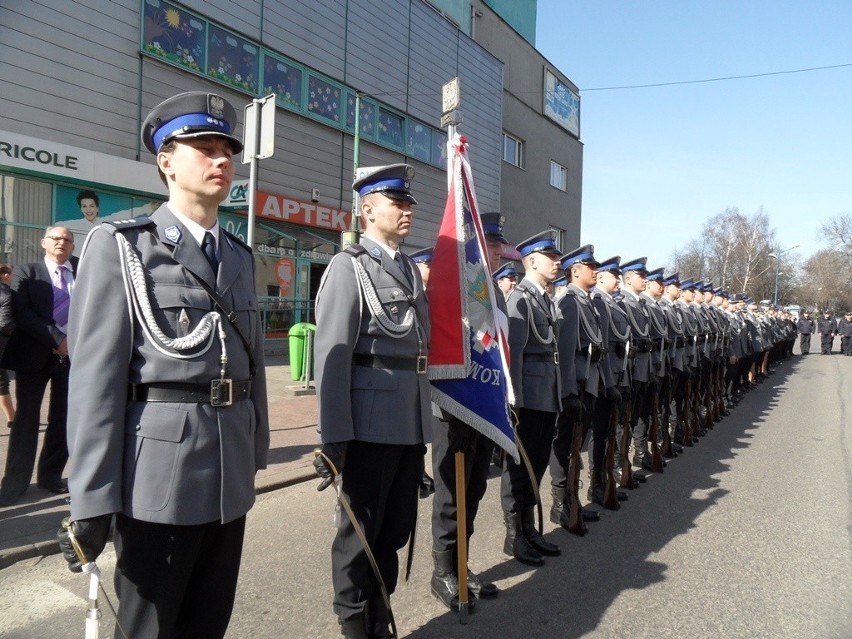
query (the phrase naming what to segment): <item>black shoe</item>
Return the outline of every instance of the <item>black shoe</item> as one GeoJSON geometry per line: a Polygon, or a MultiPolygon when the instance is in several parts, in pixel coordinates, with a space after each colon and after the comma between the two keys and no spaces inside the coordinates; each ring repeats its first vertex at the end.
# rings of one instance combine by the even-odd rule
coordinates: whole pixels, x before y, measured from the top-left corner
{"type": "Polygon", "coordinates": [[[499,593],[499,589],[494,583],[483,583],[479,576],[468,568],[467,578],[469,591],[477,598],[488,599],[496,598],[499,593]]]}
{"type": "Polygon", "coordinates": [[[503,550],[505,554],[512,556],[520,562],[531,566],[538,567],[544,565],[544,560],[542,556],[525,537],[521,520],[521,513],[517,512],[504,512],[504,519],[506,526],[506,536],[503,550]]]}
{"type": "Polygon", "coordinates": [[[370,639],[366,631],[364,615],[362,613],[348,619],[339,619],[341,634],[347,639],[370,639]]]}
{"type": "Polygon", "coordinates": [[[14,426],[14,420],[12,420],[7,422],[7,427],[8,429],[12,429],[14,426]]]}
{"type": "Polygon", "coordinates": [[[37,484],[38,487],[54,494],[65,494],[69,492],[67,486],[62,480],[39,480],[37,484]]]}
{"type": "Polygon", "coordinates": [[[534,512],[533,508],[527,508],[522,513],[522,527],[523,533],[527,540],[538,553],[544,556],[557,556],[561,555],[561,551],[557,545],[549,542],[539,533],[534,523],[534,512]]]}
{"type": "Polygon", "coordinates": [[[11,493],[0,493],[0,508],[3,508],[11,506],[17,503],[21,497],[21,493],[16,495],[11,493]]]}
{"type": "Polygon", "coordinates": [[[616,496],[618,501],[621,502],[626,501],[628,500],[628,496],[626,492],[622,491],[616,491],[616,496]]]}

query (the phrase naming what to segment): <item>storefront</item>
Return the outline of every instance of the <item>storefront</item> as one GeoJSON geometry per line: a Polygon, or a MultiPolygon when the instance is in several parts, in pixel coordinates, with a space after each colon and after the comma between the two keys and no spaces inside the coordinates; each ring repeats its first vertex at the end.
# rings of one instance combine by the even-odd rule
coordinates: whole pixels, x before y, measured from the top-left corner
{"type": "MultiPolygon", "coordinates": [[[[46,228],[53,224],[64,224],[75,236],[75,254],[81,254],[88,230],[104,221],[131,218],[152,213],[165,199],[164,188],[152,165],[0,130],[0,261],[14,265],[43,259],[41,240],[46,228]]],[[[295,323],[314,322],[314,302],[322,275],[329,261],[339,249],[340,232],[348,227],[352,213],[280,195],[258,192],[254,237],[256,262],[256,288],[262,310],[268,352],[286,353],[289,328],[295,323]]],[[[247,182],[235,183],[219,217],[222,226],[245,241],[247,234],[247,182]]]]}

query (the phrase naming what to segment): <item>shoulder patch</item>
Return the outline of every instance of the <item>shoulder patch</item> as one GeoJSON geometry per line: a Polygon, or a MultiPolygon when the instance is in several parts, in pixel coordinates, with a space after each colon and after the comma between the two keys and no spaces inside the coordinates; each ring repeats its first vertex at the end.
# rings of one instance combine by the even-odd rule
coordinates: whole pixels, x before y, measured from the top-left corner
{"type": "Polygon", "coordinates": [[[343,251],[351,255],[356,256],[363,254],[367,252],[365,248],[361,245],[356,243],[355,244],[351,244],[345,247],[343,251]]]}
{"type": "Polygon", "coordinates": [[[144,216],[136,218],[119,220],[104,221],[101,226],[112,235],[116,232],[123,232],[132,229],[137,229],[149,226],[153,226],[154,224],[150,217],[144,216]]]}

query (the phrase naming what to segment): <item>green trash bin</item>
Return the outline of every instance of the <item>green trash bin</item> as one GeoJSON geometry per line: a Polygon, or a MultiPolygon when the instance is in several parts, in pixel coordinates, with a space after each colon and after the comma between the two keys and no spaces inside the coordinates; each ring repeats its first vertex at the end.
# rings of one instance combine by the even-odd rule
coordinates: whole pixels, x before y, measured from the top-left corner
{"type": "Polygon", "coordinates": [[[306,364],[308,353],[306,347],[308,332],[316,330],[316,325],[309,323],[296,323],[289,328],[289,355],[291,371],[291,377],[293,381],[298,381],[304,378],[306,373],[306,364]]]}

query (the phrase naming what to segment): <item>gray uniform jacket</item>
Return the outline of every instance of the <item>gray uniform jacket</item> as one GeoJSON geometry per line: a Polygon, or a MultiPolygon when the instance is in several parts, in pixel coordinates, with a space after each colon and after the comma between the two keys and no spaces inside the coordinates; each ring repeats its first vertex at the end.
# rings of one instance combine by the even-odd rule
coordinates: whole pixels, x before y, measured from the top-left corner
{"type": "Polygon", "coordinates": [[[547,303],[532,281],[524,278],[510,293],[507,299],[509,322],[510,371],[515,397],[515,407],[556,413],[561,411],[560,371],[557,362],[557,350],[558,328],[553,307],[547,303]]]}
{"type": "Polygon", "coordinates": [[[671,368],[675,370],[684,371],[684,356],[686,344],[686,340],[684,332],[683,319],[680,310],[669,299],[662,297],[658,303],[664,314],[666,319],[669,343],[668,348],[669,359],[671,368]]]}
{"type": "MultiPolygon", "coordinates": [[[[603,346],[603,338],[598,317],[589,296],[574,284],[569,284],[567,291],[557,302],[557,320],[559,324],[558,347],[563,398],[578,394],[581,389],[596,397],[603,378],[603,372],[600,365],[603,346]]],[[[611,375],[608,383],[605,387],[612,386],[611,375]]]]}
{"type": "Polygon", "coordinates": [[[425,442],[431,427],[431,401],[428,374],[416,372],[418,357],[426,357],[430,330],[428,303],[419,272],[410,259],[404,258],[410,280],[382,247],[365,235],[360,243],[334,256],[326,270],[319,288],[316,305],[317,327],[315,349],[320,438],[325,443],[356,440],[374,443],[412,445],[425,442]],[[356,269],[356,262],[362,269],[360,276],[356,269]]]}
{"type": "MultiPolygon", "coordinates": [[[[626,313],[609,294],[598,290],[592,290],[592,302],[598,314],[606,342],[606,350],[605,357],[606,361],[605,374],[611,376],[613,384],[619,387],[629,387],[631,383],[631,374],[627,349],[631,333],[626,313]]],[[[610,387],[607,381],[606,388],[610,387]]]]}
{"type": "Polygon", "coordinates": [[[649,320],[637,296],[630,291],[624,290],[622,303],[627,314],[631,329],[631,350],[636,352],[632,362],[632,379],[638,382],[648,382],[651,371],[651,353],[652,345],[649,330],[649,320]]]}
{"type": "MultiPolygon", "coordinates": [[[[214,274],[198,244],[164,204],[149,219],[129,222],[121,231],[107,223],[92,231],[77,275],[71,304],[68,336],[71,362],[68,419],[71,509],[74,520],[118,511],[135,519],[164,524],[192,525],[217,521],[228,522],[245,514],[254,503],[254,474],[266,465],[269,437],[262,331],[254,283],[254,267],[251,252],[236,239],[220,231],[218,278],[214,274]],[[183,360],[155,345],[148,324],[130,307],[116,235],[127,238],[141,261],[143,278],[155,326],[171,340],[183,333],[178,320],[188,316],[190,333],[214,305],[193,274],[205,280],[232,310],[253,351],[256,371],[248,397],[218,408],[210,404],[132,401],[127,384],[179,383],[205,385],[220,377],[221,344],[214,328],[211,341],[187,351],[183,360]]],[[[237,382],[250,379],[249,356],[235,329],[223,318],[228,360],[227,376],[237,382]]]]}
{"type": "Polygon", "coordinates": [[[643,292],[640,296],[640,302],[648,315],[649,325],[649,335],[652,340],[652,348],[651,352],[652,370],[658,377],[666,376],[671,365],[668,356],[668,323],[663,309],[654,298],[643,292]]]}

